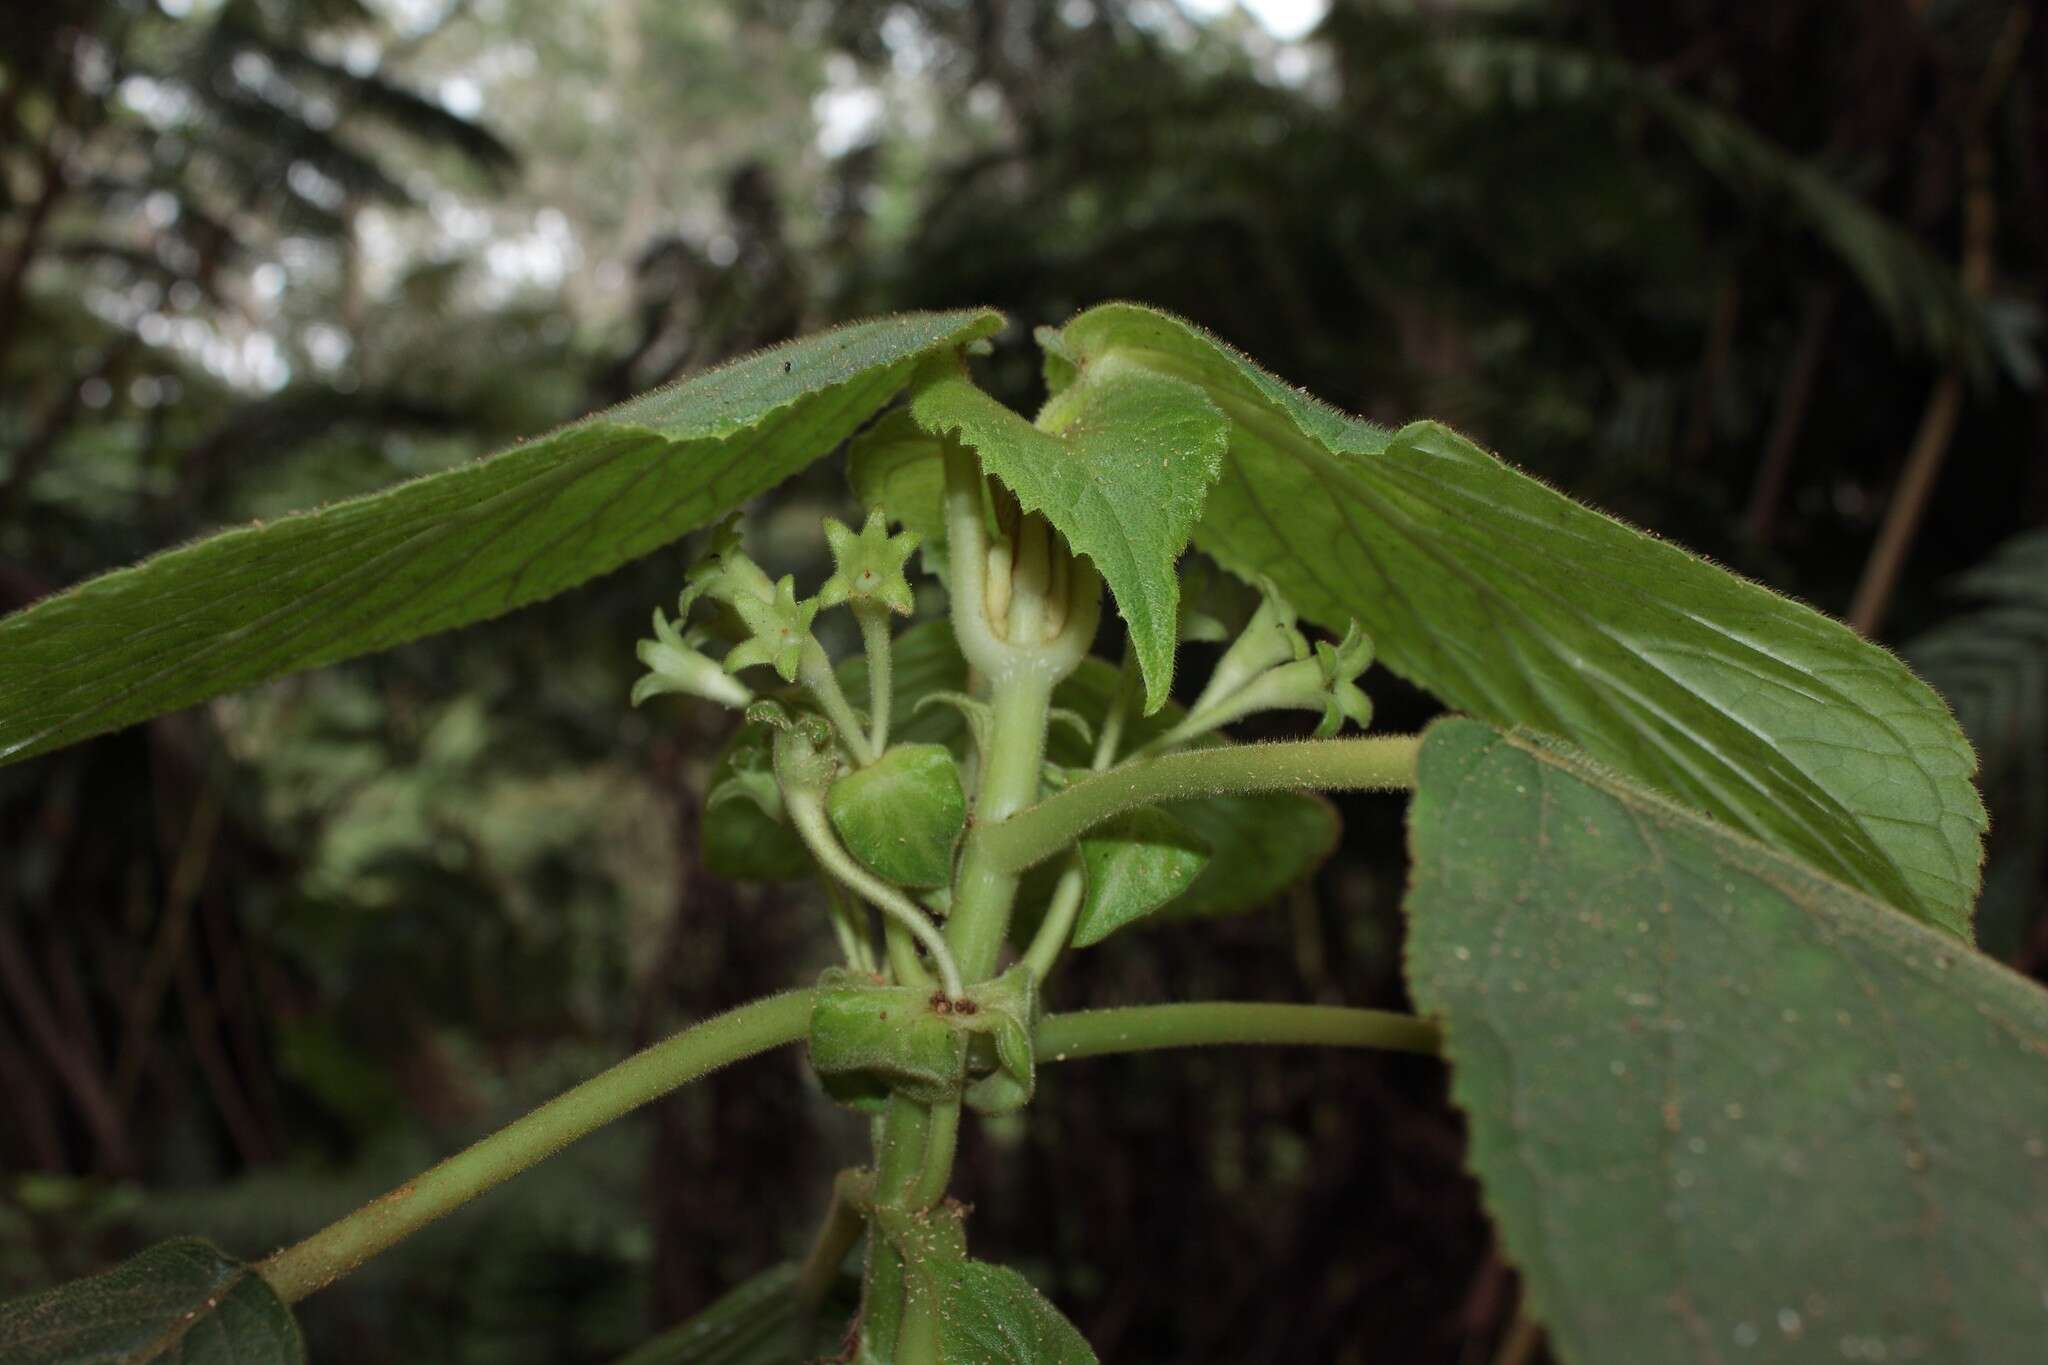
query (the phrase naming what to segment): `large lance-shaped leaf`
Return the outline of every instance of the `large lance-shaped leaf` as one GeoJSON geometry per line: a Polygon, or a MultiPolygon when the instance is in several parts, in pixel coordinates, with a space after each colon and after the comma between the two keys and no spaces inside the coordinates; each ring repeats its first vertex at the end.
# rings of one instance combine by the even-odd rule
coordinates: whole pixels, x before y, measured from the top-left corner
{"type": "Polygon", "coordinates": [[[986,335],[1001,324],[998,314],[974,310],[911,315],[863,323],[763,352],[648,394],[480,462],[297,516],[229,531],[84,583],[0,621],[0,762],[23,758],[281,674],[326,664],[495,616],[567,589],[668,543],[764,491],[839,443],[901,390],[922,358],[986,335]]]}
{"type": "Polygon", "coordinates": [[[1114,384],[1085,390],[1073,404],[1049,406],[1042,430],[980,391],[960,372],[921,385],[909,408],[915,421],[934,433],[953,434],[977,453],[985,470],[1010,489],[1024,509],[1041,512],[1075,550],[1092,560],[1114,595],[1144,677],[1147,713],[1158,711],[1170,694],[1178,626],[1179,580],[1176,566],[1219,471],[1226,434],[1225,421],[1197,388],[1173,378],[1133,371],[1114,384]]]}
{"type": "Polygon", "coordinates": [[[1562,1360],[1587,1365],[1677,1361],[1917,1361],[1983,1365],[2039,1359],[2048,1336],[2048,993],[1936,930],[1568,752],[1459,718],[1432,726],[1422,748],[1413,807],[1407,975],[1420,1010],[1441,1022],[1455,1098],[1470,1118],[1470,1157],[1504,1241],[1562,1360]]]}
{"type": "Polygon", "coordinates": [[[202,1239],[184,1238],[161,1243],[104,1273],[0,1305],[0,1358],[18,1365],[78,1365],[82,1362],[172,1365],[299,1365],[306,1359],[302,1339],[289,1309],[255,1270],[228,1257],[202,1239]]]}
{"type": "Polygon", "coordinates": [[[1524,725],[1568,737],[1608,763],[1891,903],[1966,937],[1979,874],[1984,810],[1970,779],[1975,757],[1940,699],[1891,656],[1829,618],[1557,494],[1437,423],[1416,423],[1393,433],[1347,417],[1286,386],[1192,326],[1147,308],[1108,304],[1048,336],[1049,374],[1114,385],[1133,364],[1197,383],[1232,421],[1222,480],[1211,492],[1195,543],[1239,575],[1268,575],[1303,613],[1336,629],[1353,616],[1365,625],[1386,665],[1459,708],[1507,726],[1524,725]]]}

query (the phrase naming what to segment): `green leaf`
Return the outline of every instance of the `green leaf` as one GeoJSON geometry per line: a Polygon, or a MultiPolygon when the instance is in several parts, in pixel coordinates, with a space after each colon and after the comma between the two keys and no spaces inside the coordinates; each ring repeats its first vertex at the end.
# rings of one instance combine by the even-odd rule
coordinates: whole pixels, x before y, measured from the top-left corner
{"type": "Polygon", "coordinates": [[[1441,1021],[1456,1100],[1470,1117],[1470,1156],[1501,1234],[1561,1358],[1582,1365],[1692,1360],[2009,1362],[2039,1357],[2048,1302],[2048,994],[1946,935],[1568,752],[1456,718],[1431,727],[1421,752],[1411,835],[1407,976],[1421,1011],[1441,1021]]]}
{"type": "Polygon", "coordinates": [[[815,1315],[805,1312],[795,1296],[800,1267],[790,1262],[765,1270],[734,1288],[692,1318],[656,1336],[615,1361],[613,1365],[789,1365],[791,1361],[825,1359],[835,1352],[847,1321],[856,1309],[858,1281],[843,1276],[815,1315]]]}
{"type": "Polygon", "coordinates": [[[282,674],[316,667],[492,617],[563,591],[667,544],[776,484],[837,445],[905,386],[920,360],[992,332],[1001,318],[984,310],[873,320],[769,350],[661,389],[477,463],[275,522],[234,529],[95,579],[0,620],[0,762],[17,760],[282,674]]]}
{"type": "Polygon", "coordinates": [[[1566,736],[1615,767],[1890,903],[1965,937],[1977,884],[1984,810],[1970,779],[1975,758],[1940,699],[1892,657],[1829,618],[1561,496],[1439,425],[1419,422],[1394,433],[1346,417],[1282,384],[1191,325],[1150,309],[1111,304],[1080,315],[1060,336],[1087,375],[1105,365],[1114,384],[1135,364],[1199,384],[1231,421],[1230,451],[1195,540],[1240,576],[1268,575],[1303,614],[1334,628],[1357,617],[1389,667],[1459,708],[1506,726],[1524,725],[1566,736]]]}
{"type": "Polygon", "coordinates": [[[1020,1274],[1008,1267],[956,1257],[926,1256],[906,1262],[906,1290],[908,1295],[926,1295],[936,1299],[937,1359],[940,1365],[1096,1365],[1097,1357],[1077,1329],[1020,1274]]]}
{"type": "Polygon", "coordinates": [[[873,764],[842,777],[831,786],[826,799],[828,817],[849,851],[873,872],[901,885],[930,890],[951,883],[954,850],[966,823],[966,801],[953,755],[940,744],[904,744],[893,747],[873,764]]]}
{"type": "Polygon", "coordinates": [[[1090,947],[1120,929],[1149,916],[1189,890],[1210,858],[1207,846],[1181,820],[1161,809],[1138,809],[1122,815],[1079,842],[1088,884],[1070,941],[1074,947],[1090,947]]]}
{"type": "Polygon", "coordinates": [[[978,454],[984,469],[1009,488],[1026,510],[1038,511],[1102,572],[1124,618],[1146,682],[1146,712],[1156,712],[1169,698],[1177,637],[1179,582],[1175,567],[1219,471],[1227,431],[1222,417],[1196,388],[1177,380],[1131,371],[1110,382],[1054,399],[1041,418],[1052,430],[1033,425],[978,389],[964,374],[949,374],[924,383],[912,397],[911,412],[919,424],[936,433],[954,433],[978,454]]]}
{"type": "MultiPolygon", "coordinates": [[[[1162,907],[1155,919],[1223,917],[1260,908],[1314,872],[1336,847],[1342,826],[1333,804],[1315,793],[1280,792],[1224,795],[1174,803],[1170,811],[1209,852],[1209,858],[1184,894],[1162,907]]],[[[1117,693],[1118,669],[1091,657],[1056,691],[1055,702],[1091,717],[1103,716],[1117,693]]],[[[1126,730],[1125,749],[1136,748],[1179,722],[1186,712],[1171,702],[1158,713],[1135,720],[1126,730]]],[[[1066,767],[1088,767],[1091,756],[1088,746],[1071,734],[1055,729],[1047,747],[1052,761],[1066,767]]],[[[1041,900],[1058,874],[1056,861],[1026,880],[1041,900]]],[[[1030,929],[1033,917],[1020,917],[1019,928],[1030,929]]],[[[1204,738],[1200,746],[1223,741],[1204,738]]]]}
{"type": "Polygon", "coordinates": [[[1317,794],[1287,792],[1250,795],[1232,794],[1173,804],[1172,813],[1210,854],[1186,893],[1164,906],[1162,916],[1177,919],[1216,918],[1270,905],[1280,894],[1310,876],[1335,850],[1342,828],[1334,805],[1317,794]]]}
{"type": "Polygon", "coordinates": [[[253,1268],[230,1258],[201,1238],[181,1238],[158,1244],[106,1272],[0,1305],[0,1358],[22,1365],[83,1365],[88,1362],[129,1365],[160,1361],[168,1365],[296,1365],[306,1359],[300,1332],[289,1309],[253,1268]]]}
{"type": "Polygon", "coordinates": [[[863,507],[880,510],[892,521],[921,536],[923,565],[935,576],[945,578],[947,536],[944,511],[944,470],[940,440],[919,427],[906,408],[897,408],[885,414],[848,446],[846,469],[850,486],[863,507]]]}
{"type": "MultiPolygon", "coordinates": [[[[809,853],[781,815],[781,802],[771,768],[769,731],[759,725],[738,729],[714,764],[702,817],[700,847],[706,869],[719,876],[741,881],[789,881],[808,877],[814,868],[809,853]]],[[[963,737],[957,714],[939,707],[913,711],[918,698],[965,686],[965,665],[954,643],[949,621],[924,622],[899,634],[893,646],[895,696],[902,717],[893,730],[901,741],[946,743],[957,752],[963,737]]],[[[847,695],[867,695],[865,656],[856,654],[835,670],[847,695]]]]}

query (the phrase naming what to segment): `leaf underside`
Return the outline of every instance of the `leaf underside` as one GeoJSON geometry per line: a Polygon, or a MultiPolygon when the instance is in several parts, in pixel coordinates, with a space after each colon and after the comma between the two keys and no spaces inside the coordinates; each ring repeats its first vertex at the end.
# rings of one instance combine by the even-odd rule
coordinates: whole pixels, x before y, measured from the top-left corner
{"type": "Polygon", "coordinates": [[[157,1244],[107,1272],[0,1305],[0,1358],[18,1365],[116,1365],[300,1365],[305,1359],[304,1344],[290,1310],[255,1271],[195,1237],[157,1244]]]}
{"type": "Polygon", "coordinates": [[[1979,876],[1984,810],[1971,780],[1975,757],[1940,699],[1894,658],[1829,618],[1568,499],[1434,422],[1391,432],[1344,416],[1288,387],[1191,325],[1150,309],[1113,303],[1079,315],[1057,338],[1062,354],[1081,367],[1130,364],[1196,383],[1232,422],[1229,451],[1194,541],[1241,577],[1269,576],[1305,615],[1336,629],[1355,616],[1371,634],[1386,665],[1458,708],[1506,726],[1526,726],[1568,737],[1601,760],[1894,905],[1965,937],[1979,876]]]}
{"type": "Polygon", "coordinates": [[[503,614],[562,591],[665,545],[766,490],[837,445],[902,389],[922,358],[995,331],[999,315],[970,309],[865,322],[762,352],[635,399],[488,459],[315,511],[227,531],[82,584],[0,620],[0,762],[17,760],[283,674],[320,666],[503,614]]]}
{"type": "Polygon", "coordinates": [[[1407,975],[1420,1010],[1442,1022],[1455,1099],[1471,1119],[1471,1159],[1503,1238],[1561,1358],[1584,1365],[1654,1361],[2013,1361],[2036,1358],[2048,1333],[2048,994],[1943,934],[1572,754],[1456,718],[1431,727],[1422,749],[1412,823],[1407,975]]]}
{"type": "Polygon", "coordinates": [[[938,1303],[937,1358],[943,1365],[1096,1365],[1097,1357],[1081,1334],[1014,1269],[985,1262],[949,1257],[930,1257],[908,1268],[912,1293],[932,1294],[938,1303]]]}

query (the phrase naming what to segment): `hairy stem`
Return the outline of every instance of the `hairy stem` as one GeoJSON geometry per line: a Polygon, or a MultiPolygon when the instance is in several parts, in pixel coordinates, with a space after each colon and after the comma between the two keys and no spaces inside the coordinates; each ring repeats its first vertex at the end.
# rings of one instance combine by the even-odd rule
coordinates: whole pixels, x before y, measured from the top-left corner
{"type": "Polygon", "coordinates": [[[898,984],[923,988],[933,986],[934,980],[917,954],[915,941],[903,924],[892,916],[884,919],[884,934],[889,964],[898,984]]]}
{"type": "Polygon", "coordinates": [[[1313,1005],[1228,1002],[1198,1002],[1092,1010],[1046,1016],[1036,1029],[1035,1046],[1039,1061],[1068,1061],[1097,1056],[1183,1047],[1227,1045],[1307,1045],[1374,1048],[1433,1055],[1439,1051],[1439,1032],[1434,1024],[1417,1016],[1377,1010],[1313,1005]]]}
{"type": "Polygon", "coordinates": [[[1419,741],[1417,736],[1378,736],[1219,747],[1130,761],[1083,780],[1007,819],[977,826],[972,845],[995,867],[1014,876],[1066,848],[1090,829],[1132,807],[1224,793],[1304,789],[1337,790],[1391,790],[1412,788],[1419,741]]]}
{"type": "MultiPolygon", "coordinates": [[[[873,1199],[877,1207],[903,1208],[926,1176],[933,1110],[901,1095],[891,1095],[879,1126],[876,1141],[876,1173],[873,1199]]],[[[891,1243],[878,1222],[869,1221],[861,1314],[863,1334],[883,1359],[893,1360],[905,1306],[905,1270],[901,1253],[891,1243]]]]}
{"type": "Polygon", "coordinates": [[[994,689],[989,747],[977,791],[974,819],[961,859],[947,934],[966,978],[978,982],[993,973],[1006,936],[1021,867],[1013,868],[991,854],[984,837],[1038,797],[1052,685],[1047,679],[1027,674],[1002,681],[994,689]]]}
{"type": "Polygon", "coordinates": [[[930,1108],[923,1165],[907,1196],[911,1210],[923,1210],[937,1204],[944,1195],[950,1179],[957,1140],[961,1103],[957,1098],[930,1108]]]}
{"type": "Polygon", "coordinates": [[[1139,680],[1135,663],[1135,651],[1127,632],[1117,682],[1109,709],[1103,720],[1092,760],[1092,768],[1096,771],[1107,770],[1119,757],[1124,728],[1133,703],[1137,696],[1139,680]]]}
{"type": "Polygon", "coordinates": [[[871,747],[867,736],[838,682],[831,660],[815,639],[806,639],[800,652],[798,678],[825,712],[858,767],[873,763],[879,751],[871,747]]]}
{"type": "Polygon", "coordinates": [[[877,758],[887,750],[891,720],[893,676],[893,649],[889,626],[889,613],[886,608],[866,603],[856,603],[853,609],[861,631],[868,669],[870,726],[869,747],[877,758]]]}
{"type": "Polygon", "coordinates": [[[962,978],[945,940],[922,909],[893,886],[864,869],[840,845],[828,822],[821,792],[789,786],[784,791],[784,806],[795,829],[821,868],[881,910],[890,920],[908,930],[932,957],[947,997],[958,999],[963,993],[962,978]]]}
{"type": "Polygon", "coordinates": [[[1043,984],[1066,946],[1085,896],[1086,876],[1079,854],[1074,853],[1062,873],[1050,899],[1045,915],[1023,959],[1039,982],[1043,984]]]}
{"type": "Polygon", "coordinates": [[[795,1296],[804,1313],[813,1313],[827,1296],[849,1252],[860,1238],[866,1222],[845,1187],[847,1177],[859,1172],[843,1172],[835,1182],[828,1211],[815,1236],[798,1275],[795,1296]]]}
{"type": "Polygon", "coordinates": [[[865,908],[838,882],[825,878],[821,882],[826,894],[829,918],[848,966],[859,971],[874,973],[876,967],[870,935],[871,931],[865,908]]]}
{"type": "Polygon", "coordinates": [[[720,1067],[806,1036],[809,1026],[813,992],[797,990],[765,998],[706,1021],[650,1047],[568,1091],[301,1242],[259,1263],[257,1270],[287,1303],[303,1299],[439,1217],[634,1109],[720,1067]]]}

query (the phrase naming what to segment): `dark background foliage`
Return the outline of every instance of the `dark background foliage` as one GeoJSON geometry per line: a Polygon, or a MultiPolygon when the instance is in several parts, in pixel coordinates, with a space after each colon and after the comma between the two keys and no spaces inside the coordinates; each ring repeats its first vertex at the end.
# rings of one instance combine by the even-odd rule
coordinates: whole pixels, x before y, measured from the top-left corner
{"type": "MultiPolygon", "coordinates": [[[[441,468],[732,354],[863,313],[986,302],[1014,316],[989,382],[1028,406],[1037,380],[1027,329],[1104,298],[1138,297],[1194,318],[1312,392],[1378,419],[1441,416],[1570,491],[1860,624],[1948,691],[1981,753],[1995,822],[1979,938],[2025,973],[2048,974],[2048,405],[2032,347],[2048,247],[2048,35],[2015,0],[1634,4],[1619,0],[1338,0],[1310,33],[1214,0],[723,0],[686,5],[500,0],[57,0],[0,14],[0,605],[9,608],[183,538],[441,468]]],[[[201,1231],[248,1255],[282,1244],[638,1044],[826,965],[831,947],[798,893],[723,884],[699,868],[693,807],[725,718],[672,701],[630,713],[631,642],[678,583],[678,551],[496,624],[268,687],[0,772],[0,1294],[80,1273],[168,1231],[201,1231]]],[[[1113,1361],[1528,1360],[1514,1278],[1488,1232],[1437,1066],[1413,1059],[1247,1052],[1094,1062],[1054,1070],[1027,1120],[974,1131],[959,1172],[978,1251],[1026,1268],[1113,1361]]],[[[862,1133],[784,1055],[712,1079],[575,1149],[306,1305],[318,1357],[601,1361],[802,1245],[834,1168],[860,1159],[862,1133]]],[[[1112,939],[1061,977],[1058,1006],[1225,996],[1399,1006],[1399,807],[1360,799],[1323,874],[1257,916],[1112,939]]],[[[764,511],[774,555],[815,578],[814,516],[848,497],[822,467],[764,511]]],[[[1383,724],[1419,724],[1431,703],[1375,673],[1383,724]]]]}

